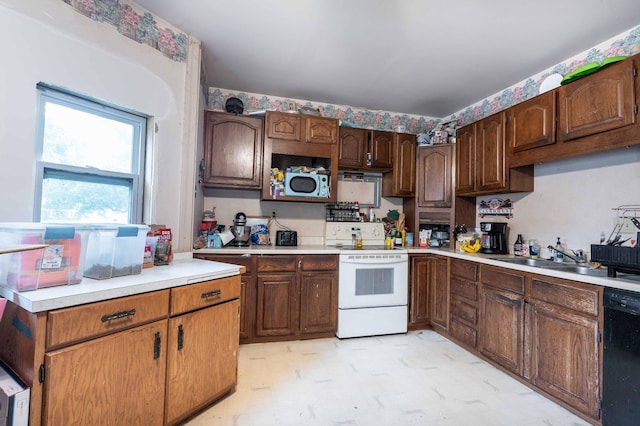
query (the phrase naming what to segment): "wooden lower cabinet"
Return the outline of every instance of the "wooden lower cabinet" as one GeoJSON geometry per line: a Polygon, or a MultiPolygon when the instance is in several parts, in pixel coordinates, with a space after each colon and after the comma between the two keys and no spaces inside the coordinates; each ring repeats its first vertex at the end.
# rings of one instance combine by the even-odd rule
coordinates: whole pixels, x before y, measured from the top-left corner
{"type": "Polygon", "coordinates": [[[532,297],[527,309],[527,324],[531,350],[530,369],[530,380],[533,385],[592,418],[600,419],[601,373],[601,364],[602,344],[600,340],[602,321],[602,287],[533,275],[531,283],[532,292],[537,298],[532,297]]]}
{"type": "Polygon", "coordinates": [[[239,300],[235,299],[211,307],[188,313],[169,319],[168,340],[169,344],[168,353],[165,416],[165,424],[176,424],[197,410],[203,408],[235,387],[237,380],[239,320],[239,300]]]}
{"type": "Polygon", "coordinates": [[[94,424],[121,425],[172,425],[181,422],[234,388],[237,380],[240,276],[223,278],[45,312],[30,313],[10,301],[0,324],[0,359],[12,368],[32,389],[29,424],[34,425],[89,425],[94,424]],[[7,317],[8,313],[24,327],[18,333],[7,317]],[[19,337],[27,331],[29,339],[19,337]]]}
{"type": "Polygon", "coordinates": [[[42,422],[47,425],[84,425],[99,424],[162,425],[164,413],[165,371],[167,355],[167,319],[45,353],[46,378],[44,385],[43,415],[42,422]]]}
{"type": "MultiPolygon", "coordinates": [[[[480,354],[506,370],[520,377],[535,388],[556,399],[587,419],[598,421],[600,417],[601,373],[601,363],[602,345],[600,335],[602,324],[602,287],[578,282],[483,265],[480,270],[480,293],[479,348],[480,354]]],[[[450,328],[454,329],[453,319],[450,328]]]]}
{"type": "Polygon", "coordinates": [[[409,329],[413,330],[422,328],[431,327],[446,331],[448,324],[449,293],[448,288],[448,259],[442,256],[428,255],[415,255],[410,257],[410,284],[409,323],[409,329]]]}
{"type": "Polygon", "coordinates": [[[482,319],[480,328],[479,345],[480,352],[506,369],[521,376],[524,372],[524,332],[525,310],[524,292],[525,286],[525,273],[483,266],[481,268],[480,313],[482,319]]]}
{"type": "Polygon", "coordinates": [[[449,300],[449,335],[464,346],[473,349],[477,348],[478,336],[478,286],[477,282],[478,272],[478,265],[474,262],[458,259],[451,259],[450,267],[449,300]]]}
{"type": "Polygon", "coordinates": [[[278,336],[292,336],[296,334],[298,319],[296,316],[299,304],[298,299],[298,285],[296,273],[266,274],[260,274],[259,272],[257,282],[257,301],[256,330],[255,335],[259,337],[278,336]]]}

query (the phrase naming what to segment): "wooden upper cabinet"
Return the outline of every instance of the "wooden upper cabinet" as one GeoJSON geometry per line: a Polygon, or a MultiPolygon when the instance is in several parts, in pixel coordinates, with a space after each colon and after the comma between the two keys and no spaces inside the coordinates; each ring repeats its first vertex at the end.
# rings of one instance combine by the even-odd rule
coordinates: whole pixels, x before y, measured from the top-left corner
{"type": "Polygon", "coordinates": [[[442,207],[447,208],[452,206],[452,167],[453,145],[440,145],[442,146],[422,147],[417,149],[417,203],[418,207],[442,207]]]}
{"type": "Polygon", "coordinates": [[[559,115],[559,140],[566,141],[624,127],[635,123],[637,113],[636,98],[634,88],[634,79],[635,69],[633,61],[629,60],[610,66],[595,73],[563,86],[558,89],[559,115]]]}
{"type": "Polygon", "coordinates": [[[468,193],[473,193],[475,190],[476,160],[475,156],[476,144],[476,123],[472,123],[457,130],[456,135],[456,194],[462,195],[468,193]]]}
{"type": "Polygon", "coordinates": [[[353,168],[358,169],[366,166],[367,136],[368,131],[364,129],[360,129],[347,127],[339,127],[339,151],[338,162],[339,168],[346,169],[353,168]]]}
{"type": "Polygon", "coordinates": [[[392,145],[393,133],[382,131],[371,131],[370,146],[369,148],[371,153],[371,167],[376,168],[392,168],[392,145]]]}
{"type": "Polygon", "coordinates": [[[204,169],[201,183],[205,186],[225,188],[237,188],[258,189],[262,187],[263,159],[263,133],[264,123],[262,118],[231,114],[222,112],[207,111],[205,115],[205,123],[204,169]]]}
{"type": "Polygon", "coordinates": [[[338,120],[330,118],[311,116],[306,116],[298,114],[270,111],[266,115],[267,137],[272,139],[297,141],[324,144],[336,144],[338,139],[338,120]]]}
{"type": "Polygon", "coordinates": [[[416,167],[416,144],[415,135],[400,133],[394,133],[392,144],[392,171],[383,175],[382,190],[382,196],[405,197],[413,197],[415,193],[416,167]]]}
{"type": "Polygon", "coordinates": [[[297,114],[286,113],[269,111],[266,115],[267,137],[274,139],[293,140],[300,140],[302,135],[302,117],[297,114]]]}
{"type": "Polygon", "coordinates": [[[306,118],[306,141],[313,143],[336,144],[338,139],[338,121],[335,119],[310,116],[306,118]]]}
{"type": "Polygon", "coordinates": [[[477,189],[481,191],[488,190],[498,190],[506,187],[506,166],[505,143],[505,113],[499,113],[488,117],[478,122],[476,146],[477,189]]]}
{"type": "Polygon", "coordinates": [[[556,143],[556,95],[557,91],[552,90],[521,103],[507,110],[507,140],[510,153],[515,153],[556,143]]]}

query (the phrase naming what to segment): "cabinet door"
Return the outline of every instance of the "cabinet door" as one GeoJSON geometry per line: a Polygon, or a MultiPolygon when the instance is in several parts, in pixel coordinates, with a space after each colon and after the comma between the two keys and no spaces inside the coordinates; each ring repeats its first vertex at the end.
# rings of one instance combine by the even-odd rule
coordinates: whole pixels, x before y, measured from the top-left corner
{"type": "Polygon", "coordinates": [[[340,127],[339,132],[339,155],[338,159],[340,168],[361,168],[366,165],[366,161],[365,157],[366,153],[367,130],[363,129],[357,129],[346,127],[340,127]]]}
{"type": "Polygon", "coordinates": [[[416,166],[416,143],[414,135],[404,134],[395,134],[393,145],[393,178],[394,182],[393,189],[393,196],[405,197],[414,196],[415,192],[416,166]]]}
{"type": "Polygon", "coordinates": [[[213,401],[234,387],[237,380],[239,317],[239,300],[235,299],[227,302],[169,319],[166,405],[166,423],[174,424],[213,401]]]}
{"type": "Polygon", "coordinates": [[[205,118],[205,155],[203,181],[203,185],[224,188],[241,188],[260,189],[262,184],[263,138],[263,118],[240,116],[233,114],[207,111],[205,118]]]}
{"type": "Polygon", "coordinates": [[[556,143],[556,90],[545,93],[528,100],[508,109],[507,139],[510,152],[515,153],[556,143]]]}
{"type": "Polygon", "coordinates": [[[313,143],[332,144],[336,144],[338,139],[338,120],[335,119],[318,117],[308,116],[306,119],[306,141],[313,143]]]}
{"type": "Polygon", "coordinates": [[[448,262],[446,258],[438,257],[434,257],[431,263],[431,293],[430,302],[431,324],[444,330],[448,328],[447,322],[449,311],[448,312],[449,302],[449,281],[448,262]]]}
{"type": "Polygon", "coordinates": [[[505,144],[505,117],[504,113],[499,113],[488,117],[479,121],[477,125],[476,155],[477,173],[476,187],[479,191],[492,190],[500,190],[506,188],[506,167],[505,144]]]}
{"type": "Polygon", "coordinates": [[[476,123],[462,127],[456,131],[456,182],[455,186],[456,190],[456,194],[462,195],[475,192],[476,187],[475,183],[476,169],[476,123]]]}
{"type": "Polygon", "coordinates": [[[287,113],[269,111],[266,114],[267,137],[274,139],[291,140],[300,141],[302,136],[302,119],[300,115],[287,113]]]}
{"type": "Polygon", "coordinates": [[[371,167],[378,168],[392,168],[392,137],[393,133],[381,131],[371,131],[370,135],[371,137],[370,143],[371,159],[371,167]]]}
{"type": "Polygon", "coordinates": [[[53,351],[45,354],[45,370],[43,423],[50,425],[97,425],[102,424],[121,425],[162,425],[164,416],[164,396],[167,355],[167,319],[145,325],[53,351]]]}
{"type": "Polygon", "coordinates": [[[600,381],[599,367],[600,363],[598,336],[598,320],[542,303],[533,305],[528,320],[530,329],[531,371],[531,382],[544,391],[560,399],[573,407],[594,418],[599,418],[598,400],[600,381]]]}
{"type": "Polygon", "coordinates": [[[337,328],[338,300],[337,298],[338,286],[337,272],[305,272],[301,273],[301,292],[300,315],[300,329],[302,333],[335,332],[337,328]]]}
{"type": "Polygon", "coordinates": [[[298,322],[298,314],[299,298],[296,273],[282,273],[280,274],[259,274],[257,280],[257,303],[256,336],[288,336],[296,334],[298,322]]]}
{"type": "Polygon", "coordinates": [[[480,309],[482,320],[479,332],[479,349],[481,353],[515,374],[523,375],[524,361],[523,357],[524,349],[524,300],[523,296],[501,290],[483,286],[480,295],[480,309]]]}
{"type": "Polygon", "coordinates": [[[417,329],[420,326],[426,326],[429,322],[431,318],[430,311],[430,284],[431,258],[427,256],[416,256],[411,258],[410,293],[409,319],[410,325],[417,329]]]}
{"type": "Polygon", "coordinates": [[[418,148],[418,166],[417,201],[418,207],[442,207],[447,208],[452,206],[452,145],[444,145],[441,146],[418,148]]]}
{"type": "Polygon", "coordinates": [[[559,133],[560,140],[565,141],[620,128],[635,123],[637,114],[634,87],[634,70],[633,61],[628,60],[610,66],[591,75],[562,86],[558,89],[559,133]]]}

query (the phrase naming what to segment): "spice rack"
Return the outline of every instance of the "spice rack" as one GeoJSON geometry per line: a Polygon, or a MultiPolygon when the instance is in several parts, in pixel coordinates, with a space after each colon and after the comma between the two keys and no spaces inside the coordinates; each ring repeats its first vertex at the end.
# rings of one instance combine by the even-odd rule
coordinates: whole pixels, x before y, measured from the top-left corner
{"type": "Polygon", "coordinates": [[[326,222],[361,222],[360,213],[360,208],[359,204],[354,203],[350,202],[337,202],[339,203],[326,204],[326,222]]]}

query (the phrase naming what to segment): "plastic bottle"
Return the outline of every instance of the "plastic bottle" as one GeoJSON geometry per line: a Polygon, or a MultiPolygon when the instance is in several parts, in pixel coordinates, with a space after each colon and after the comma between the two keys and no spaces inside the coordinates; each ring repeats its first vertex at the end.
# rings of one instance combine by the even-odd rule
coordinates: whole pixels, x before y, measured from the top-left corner
{"type": "Polygon", "coordinates": [[[514,255],[517,256],[521,256],[523,255],[522,251],[523,241],[522,234],[518,234],[517,238],[514,244],[514,255]]]}
{"type": "Polygon", "coordinates": [[[555,255],[553,260],[556,262],[563,262],[564,258],[563,254],[559,251],[563,251],[563,246],[560,240],[560,237],[557,237],[557,242],[555,246],[555,255]]]}
{"type": "Polygon", "coordinates": [[[375,222],[375,213],[374,208],[373,206],[369,206],[369,222],[375,222]]]}
{"type": "Polygon", "coordinates": [[[360,228],[356,227],[352,229],[353,230],[355,234],[354,245],[357,248],[362,248],[363,244],[362,236],[360,228]]]}

